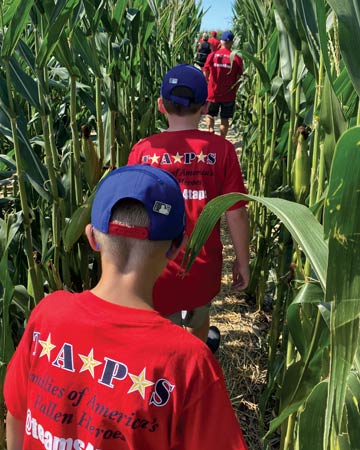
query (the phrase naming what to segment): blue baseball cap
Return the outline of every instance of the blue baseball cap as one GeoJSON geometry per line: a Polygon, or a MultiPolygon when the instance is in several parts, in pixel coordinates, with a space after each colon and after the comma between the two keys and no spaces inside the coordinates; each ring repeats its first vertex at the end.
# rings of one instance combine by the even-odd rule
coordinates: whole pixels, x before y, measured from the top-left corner
{"type": "Polygon", "coordinates": [[[232,32],[230,31],[226,31],[224,32],[223,32],[221,36],[221,40],[226,42],[228,41],[232,41],[234,40],[234,36],[232,32]]]}
{"type": "Polygon", "coordinates": [[[173,240],[182,236],[185,226],[185,210],[184,199],[177,180],[170,173],[158,168],[147,165],[137,164],[138,165],[125,166],[114,170],[99,183],[92,206],[91,217],[91,222],[94,228],[104,233],[141,239],[158,240],[173,240]],[[140,201],[147,210],[149,217],[149,227],[126,226],[115,222],[110,222],[112,210],[117,201],[128,198],[140,201]]]}
{"type": "Polygon", "coordinates": [[[164,77],[161,85],[160,94],[163,98],[174,102],[175,103],[187,106],[191,103],[199,104],[203,105],[206,101],[208,92],[207,89],[207,83],[203,72],[194,66],[187,64],[181,64],[174,67],[167,72],[164,77]],[[193,95],[191,99],[174,95],[171,93],[175,87],[184,87],[188,88],[192,91],[193,95]]]}

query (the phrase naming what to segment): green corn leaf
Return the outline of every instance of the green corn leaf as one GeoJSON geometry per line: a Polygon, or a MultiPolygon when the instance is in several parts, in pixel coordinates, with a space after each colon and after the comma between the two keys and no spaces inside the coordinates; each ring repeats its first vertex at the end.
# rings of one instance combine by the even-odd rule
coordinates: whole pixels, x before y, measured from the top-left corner
{"type": "Polygon", "coordinates": [[[126,2],[116,2],[113,12],[112,18],[113,24],[115,21],[116,27],[113,28],[115,29],[121,26],[122,23],[124,18],[127,5],[126,2]]]}
{"type": "Polygon", "coordinates": [[[323,381],[316,385],[308,397],[305,404],[304,410],[301,412],[299,420],[299,450],[322,450],[323,436],[325,418],[324,417],[324,411],[326,406],[328,385],[328,381],[323,381]]]}
{"type": "MultiPolygon", "coordinates": [[[[2,256],[0,263],[0,277],[2,288],[2,310],[1,333],[0,358],[0,367],[2,368],[4,364],[8,363],[14,351],[14,347],[11,334],[10,319],[10,306],[14,290],[14,286],[10,277],[8,267],[8,253],[6,250],[2,256]]],[[[0,379],[1,386],[4,379],[0,379]]]]}
{"type": "Polygon", "coordinates": [[[266,71],[269,77],[269,81],[274,79],[273,78],[275,77],[277,68],[278,67],[279,49],[279,41],[278,43],[279,38],[278,33],[276,29],[275,28],[267,44],[267,48],[269,49],[269,56],[266,67],[266,71]]]}
{"type": "Polygon", "coordinates": [[[347,121],[352,118],[357,108],[358,100],[358,96],[356,92],[353,87],[349,74],[345,66],[342,66],[340,74],[336,79],[333,84],[334,90],[338,98],[341,99],[342,104],[348,108],[343,108],[344,113],[347,121]]]}
{"type": "Polygon", "coordinates": [[[62,66],[66,68],[69,74],[73,76],[80,76],[80,69],[76,66],[72,52],[70,50],[68,42],[66,37],[62,34],[59,38],[58,43],[54,50],[54,54],[56,58],[60,62],[62,66]]]}
{"type": "Polygon", "coordinates": [[[280,69],[283,80],[290,81],[292,78],[292,71],[293,63],[294,47],[288,34],[286,30],[279,14],[275,10],[275,18],[278,31],[279,35],[279,45],[280,65],[280,69]]]}
{"type": "Polygon", "coordinates": [[[27,25],[29,18],[29,13],[34,3],[34,0],[27,0],[25,1],[14,1],[8,10],[6,20],[9,24],[4,36],[1,51],[1,56],[6,59],[10,58],[17,44],[24,29],[27,25]]]}
{"type": "MultiPolygon", "coordinates": [[[[6,80],[0,75],[0,107],[7,116],[11,115],[10,114],[9,100],[7,87],[6,80]]],[[[2,123],[0,120],[0,132],[4,132],[2,131],[3,125],[2,127],[2,123]]]]}
{"type": "Polygon", "coordinates": [[[358,0],[326,0],[330,5],[336,14],[338,19],[338,23],[340,47],[341,53],[358,96],[360,96],[360,54],[354,46],[354,42],[360,42],[360,17],[359,4],[358,0]]]}
{"type": "Polygon", "coordinates": [[[360,439],[360,428],[358,425],[360,422],[360,384],[359,373],[354,372],[350,374],[348,382],[348,389],[346,395],[346,405],[348,420],[348,431],[351,444],[351,448],[355,448],[359,445],[360,439]]]}
{"type": "Polygon", "coordinates": [[[1,7],[2,7],[1,14],[2,12],[2,22],[3,26],[6,26],[12,20],[21,4],[22,0],[3,0],[1,7]]]}
{"type": "Polygon", "coordinates": [[[5,250],[9,250],[8,249],[23,223],[23,216],[21,212],[19,212],[15,214],[15,219],[12,223],[8,222],[7,231],[5,250]]]}
{"type": "Polygon", "coordinates": [[[331,84],[327,75],[325,75],[324,87],[320,107],[319,120],[325,132],[324,145],[325,161],[328,173],[330,172],[330,168],[335,149],[336,143],[339,138],[347,128],[347,124],[339,101],[333,90],[331,84]]]}
{"type": "Polygon", "coordinates": [[[73,11],[78,4],[80,0],[59,0],[53,9],[46,32],[36,59],[37,65],[40,67],[44,67],[48,61],[48,60],[58,43],[63,32],[65,26],[73,11]]]}
{"type": "Polygon", "coordinates": [[[73,40],[74,48],[75,52],[80,54],[87,67],[90,67],[94,73],[97,78],[102,78],[102,74],[100,68],[98,57],[98,53],[97,53],[95,48],[90,45],[87,36],[82,32],[80,28],[75,28],[73,35],[73,40]]]}
{"type": "Polygon", "coordinates": [[[264,66],[259,59],[252,55],[247,51],[243,48],[240,53],[243,58],[248,60],[252,62],[258,71],[262,82],[263,83],[266,90],[266,91],[270,91],[271,87],[270,79],[268,75],[264,66]]]}
{"type": "Polygon", "coordinates": [[[344,407],[348,378],[355,359],[359,338],[360,294],[360,279],[359,275],[360,259],[360,216],[358,212],[360,208],[360,127],[354,127],[345,132],[338,141],[331,170],[328,194],[324,219],[324,229],[329,238],[329,262],[327,276],[326,298],[328,302],[333,302],[331,321],[331,329],[332,337],[330,351],[331,366],[328,403],[326,412],[325,435],[324,440],[325,446],[330,438],[330,431],[333,426],[337,436],[339,435],[344,411],[344,407]]]}
{"type": "Polygon", "coordinates": [[[13,297],[12,302],[20,310],[21,310],[25,317],[25,319],[28,319],[30,315],[31,310],[29,308],[29,295],[26,289],[23,285],[16,285],[14,289],[14,293],[13,297]]]}
{"type": "MultiPolygon", "coordinates": [[[[309,348],[312,335],[308,333],[305,329],[306,328],[304,324],[306,314],[301,310],[301,305],[310,304],[318,304],[324,300],[324,294],[319,285],[312,283],[305,283],[299,291],[287,310],[287,323],[295,345],[301,355],[305,358],[307,352],[309,348]]],[[[312,333],[312,326],[310,330],[312,333]]]]}
{"type": "Polygon", "coordinates": [[[313,389],[319,383],[320,374],[318,374],[314,371],[308,371],[306,377],[304,377],[303,382],[299,385],[299,375],[303,370],[303,363],[299,361],[289,366],[289,367],[285,373],[285,376],[282,382],[282,387],[280,392],[281,410],[279,416],[272,420],[270,423],[269,429],[265,436],[266,437],[275,431],[283,422],[286,419],[292,414],[299,410],[299,408],[303,407],[304,403],[313,389]]]}
{"type": "Polygon", "coordinates": [[[230,207],[240,200],[254,200],[259,202],[265,206],[279,218],[284,224],[291,234],[293,238],[300,246],[309,260],[320,281],[321,286],[325,291],[328,250],[327,245],[322,236],[323,232],[322,227],[312,214],[309,209],[302,205],[282,199],[261,197],[236,193],[231,193],[220,196],[210,201],[205,207],[201,214],[190,238],[189,243],[184,256],[184,262],[188,271],[197,254],[208,237],[216,223],[224,212],[230,207]]]}
{"type": "Polygon", "coordinates": [[[95,195],[95,190],[85,204],[77,208],[68,222],[66,223],[63,236],[64,245],[64,249],[67,253],[72,249],[73,245],[79,240],[81,236],[84,232],[86,225],[90,223],[92,203],[95,195]]]}
{"type": "Polygon", "coordinates": [[[270,422],[269,428],[265,435],[264,436],[264,440],[277,430],[286,419],[292,414],[297,412],[299,408],[303,405],[304,401],[304,399],[302,399],[296,403],[291,404],[291,405],[286,408],[282,409],[281,412],[278,417],[277,417],[270,422]]]}
{"type": "Polygon", "coordinates": [[[348,432],[351,444],[351,448],[355,449],[359,446],[360,440],[360,429],[359,425],[360,407],[360,384],[359,373],[354,372],[350,374],[348,381],[348,389],[346,395],[346,405],[348,421],[348,432]]]}
{"type": "MultiPolygon", "coordinates": [[[[9,62],[11,77],[11,81],[17,93],[19,93],[26,100],[40,113],[42,109],[39,101],[38,92],[38,82],[36,81],[27,74],[13,56],[9,62]]],[[[46,113],[49,113],[48,107],[47,109],[46,113]]]]}
{"type": "Polygon", "coordinates": [[[35,57],[28,45],[23,41],[25,40],[20,39],[17,46],[17,50],[19,54],[24,60],[27,66],[32,70],[33,74],[35,74],[35,69],[36,71],[35,64],[35,57]]]}
{"type": "Polygon", "coordinates": [[[295,48],[299,51],[301,51],[301,41],[296,25],[293,0],[274,0],[274,4],[278,15],[279,15],[284,26],[295,48]]]}
{"type": "MultiPolygon", "coordinates": [[[[17,121],[17,128],[20,147],[21,158],[22,158],[23,169],[27,178],[37,192],[46,200],[50,200],[50,194],[45,188],[48,177],[47,170],[45,166],[41,162],[31,146],[27,136],[25,117],[18,116],[17,121]]],[[[0,131],[12,142],[13,140],[10,122],[7,116],[0,107],[0,131]]]]}
{"type": "Polygon", "coordinates": [[[327,16],[327,10],[328,8],[325,2],[321,1],[315,1],[315,7],[316,13],[320,47],[325,68],[329,79],[332,85],[333,81],[332,76],[332,69],[328,52],[328,39],[326,26],[327,16]]]}
{"type": "Polygon", "coordinates": [[[319,51],[320,47],[319,42],[317,16],[316,18],[315,5],[315,0],[296,0],[298,15],[302,23],[303,28],[306,40],[312,55],[313,59],[317,66],[319,66],[319,51]]]}

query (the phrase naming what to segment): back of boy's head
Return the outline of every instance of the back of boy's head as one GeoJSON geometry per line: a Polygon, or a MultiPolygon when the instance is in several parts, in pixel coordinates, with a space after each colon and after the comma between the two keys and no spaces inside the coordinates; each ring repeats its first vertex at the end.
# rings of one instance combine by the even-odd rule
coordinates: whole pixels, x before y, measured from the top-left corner
{"type": "Polygon", "coordinates": [[[194,66],[186,64],[182,64],[174,67],[167,72],[164,77],[161,85],[160,94],[163,100],[164,107],[168,113],[182,116],[197,113],[205,103],[207,98],[207,83],[203,72],[194,66]]]}
{"type": "Polygon", "coordinates": [[[181,239],[185,228],[185,214],[184,199],[177,181],[170,173],[158,168],[146,165],[123,166],[112,172],[101,181],[97,189],[92,208],[91,223],[95,231],[95,237],[102,251],[109,251],[116,256],[120,250],[128,252],[133,248],[154,249],[159,248],[155,241],[170,241],[181,239]]]}

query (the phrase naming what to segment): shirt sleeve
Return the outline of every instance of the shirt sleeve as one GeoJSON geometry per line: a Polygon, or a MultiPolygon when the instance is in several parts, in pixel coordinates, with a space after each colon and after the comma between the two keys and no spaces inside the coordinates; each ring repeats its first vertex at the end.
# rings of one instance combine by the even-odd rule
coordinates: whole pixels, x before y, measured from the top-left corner
{"type": "MultiPolygon", "coordinates": [[[[221,194],[226,194],[236,192],[240,193],[247,194],[247,190],[245,186],[243,177],[241,169],[236,152],[235,147],[229,141],[226,155],[224,171],[225,174],[224,179],[224,183],[222,186],[222,190],[221,194]]],[[[244,200],[241,200],[231,207],[229,210],[233,210],[247,205],[248,201],[244,200]]]]}
{"type": "Polygon", "coordinates": [[[225,449],[228,450],[247,450],[247,446],[232,407],[224,384],[221,380],[217,380],[205,390],[201,398],[198,399],[187,407],[180,418],[180,423],[177,434],[178,440],[171,450],[196,450],[200,449],[213,450],[225,449]]]}
{"type": "Polygon", "coordinates": [[[26,416],[27,394],[29,370],[30,370],[30,354],[32,350],[33,340],[33,326],[34,310],[27,325],[23,336],[17,348],[8,365],[4,385],[4,395],[6,406],[9,411],[16,419],[25,420],[26,416]]]}

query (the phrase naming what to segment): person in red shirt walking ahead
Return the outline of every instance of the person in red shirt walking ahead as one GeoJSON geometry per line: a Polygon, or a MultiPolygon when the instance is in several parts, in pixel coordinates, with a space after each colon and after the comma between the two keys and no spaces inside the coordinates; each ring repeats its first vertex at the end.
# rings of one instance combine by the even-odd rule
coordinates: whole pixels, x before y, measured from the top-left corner
{"type": "Polygon", "coordinates": [[[214,132],[215,117],[220,113],[221,122],[220,127],[220,132],[223,137],[226,137],[229,126],[229,119],[233,117],[235,105],[236,94],[240,84],[239,81],[243,71],[243,60],[237,55],[231,56],[231,48],[233,44],[234,34],[228,30],[221,35],[221,48],[208,56],[203,69],[208,83],[208,99],[209,105],[206,119],[209,132],[214,132]]]}
{"type": "Polygon", "coordinates": [[[219,49],[220,47],[220,40],[217,39],[217,33],[216,31],[212,31],[211,33],[211,37],[208,40],[208,41],[211,46],[212,51],[215,51],[219,49]]]}
{"type": "MultiPolygon", "coordinates": [[[[241,170],[234,146],[228,141],[220,136],[197,129],[202,114],[206,114],[207,83],[203,72],[192,65],[180,64],[169,70],[164,76],[158,101],[159,111],[166,115],[169,126],[167,130],[145,138],[135,144],[129,156],[128,164],[147,164],[160,167],[172,173],[179,182],[185,201],[187,223],[186,234],[190,236],[201,213],[208,202],[220,195],[233,192],[246,192],[241,170]]],[[[211,300],[220,292],[222,269],[222,245],[220,235],[220,223],[219,221],[196,258],[191,270],[184,277],[180,276],[183,253],[169,263],[154,286],[154,308],[175,323],[184,327],[191,333],[208,343],[211,350],[215,352],[220,342],[219,330],[214,327],[209,327],[209,311],[211,300]]],[[[246,289],[249,281],[249,228],[246,201],[241,201],[226,211],[226,218],[236,257],[233,267],[233,289],[240,291],[246,289]]]]}

